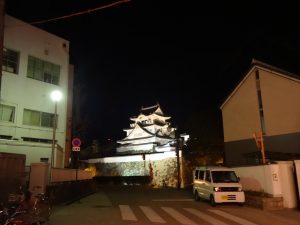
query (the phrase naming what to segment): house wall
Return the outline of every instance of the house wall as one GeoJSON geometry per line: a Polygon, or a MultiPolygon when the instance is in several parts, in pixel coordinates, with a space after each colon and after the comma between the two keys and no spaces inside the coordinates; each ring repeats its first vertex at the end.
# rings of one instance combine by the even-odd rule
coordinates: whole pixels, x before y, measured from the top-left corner
{"type": "MultiPolygon", "coordinates": [[[[24,108],[43,112],[54,113],[54,104],[50,98],[50,93],[54,90],[60,90],[63,94],[63,98],[58,104],[57,110],[58,114],[58,126],[56,134],[56,138],[59,145],[65,147],[66,126],[68,74],[69,66],[69,42],[65,40],[7,15],[5,18],[4,43],[4,47],[14,50],[20,53],[19,66],[19,70],[18,74],[10,73],[3,71],[2,81],[1,98],[2,103],[14,106],[16,107],[15,119],[13,123],[7,122],[0,122],[0,135],[9,135],[18,140],[21,141],[23,137],[28,137],[46,139],[52,139],[52,128],[38,127],[23,125],[23,112],[24,108]],[[27,77],[27,64],[29,54],[40,59],[60,65],[60,75],[59,86],[32,79],[27,77]]],[[[23,153],[27,155],[28,163],[31,164],[31,158],[40,158],[40,155],[44,153],[43,157],[50,157],[49,149],[39,152],[34,150],[30,152],[36,156],[29,156],[27,149],[29,145],[24,143],[23,153]]],[[[14,152],[16,147],[9,148],[10,145],[6,145],[0,149],[9,152],[14,152]]],[[[16,142],[17,145],[22,145],[22,142],[16,142]]]]}
{"type": "Polygon", "coordinates": [[[260,70],[260,79],[262,95],[264,115],[265,115],[265,122],[266,132],[267,136],[280,135],[300,132],[300,103],[299,105],[300,97],[300,81],[291,78],[275,75],[268,71],[264,70],[260,70]]]}
{"type": "MultiPolygon", "coordinates": [[[[251,139],[247,139],[227,142],[224,143],[225,157],[225,162],[227,166],[236,166],[250,164],[258,164],[262,161],[260,157],[258,160],[246,158],[245,155],[250,152],[259,151],[253,138],[249,138],[251,139]]],[[[279,135],[269,136],[264,136],[265,151],[269,151],[286,153],[299,154],[300,144],[300,132],[296,133],[286,134],[279,135]]]]}
{"type": "Polygon", "coordinates": [[[256,84],[254,71],[252,71],[249,77],[244,80],[241,86],[239,86],[237,91],[233,94],[228,102],[223,106],[222,111],[223,122],[224,136],[224,141],[227,142],[240,140],[252,138],[254,132],[260,131],[260,120],[258,106],[258,100],[256,90],[256,84]]]}
{"type": "Polygon", "coordinates": [[[258,68],[254,67],[239,85],[222,107],[223,124],[225,148],[225,161],[226,165],[231,166],[259,163],[260,162],[248,162],[243,154],[251,152],[258,151],[252,134],[261,130],[258,101],[258,97],[256,87],[255,71],[259,69],[259,75],[265,126],[265,133],[264,137],[265,151],[271,152],[294,153],[299,154],[300,144],[300,106],[299,102],[300,96],[300,81],[296,79],[277,73],[264,68],[258,68]]]}

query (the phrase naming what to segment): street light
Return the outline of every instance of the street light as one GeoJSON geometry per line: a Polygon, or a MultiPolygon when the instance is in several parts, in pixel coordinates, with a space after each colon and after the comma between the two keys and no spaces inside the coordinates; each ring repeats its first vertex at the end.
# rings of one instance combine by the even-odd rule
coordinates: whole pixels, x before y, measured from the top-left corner
{"type": "Polygon", "coordinates": [[[50,177],[50,183],[52,180],[52,169],[54,166],[54,161],[55,143],[56,134],[57,122],[57,104],[62,98],[62,93],[58,90],[52,91],[50,96],[52,100],[55,104],[55,107],[53,121],[53,130],[52,143],[51,156],[51,160],[50,177]]]}

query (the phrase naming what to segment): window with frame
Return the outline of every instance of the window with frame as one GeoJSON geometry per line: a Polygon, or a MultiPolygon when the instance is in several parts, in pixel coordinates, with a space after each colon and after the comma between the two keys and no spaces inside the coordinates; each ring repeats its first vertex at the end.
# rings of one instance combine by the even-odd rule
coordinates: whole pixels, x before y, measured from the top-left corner
{"type": "Polygon", "coordinates": [[[18,73],[19,61],[19,52],[17,52],[13,50],[5,48],[3,48],[3,55],[2,70],[8,72],[16,74],[18,73]]]}
{"type": "Polygon", "coordinates": [[[33,110],[25,109],[24,108],[23,117],[23,124],[26,125],[37,126],[53,128],[54,122],[54,114],[43,112],[33,110]]]}
{"type": "Polygon", "coordinates": [[[28,56],[27,76],[27,77],[49,83],[57,85],[59,84],[60,72],[60,66],[43,60],[37,58],[32,56],[28,56]]]}
{"type": "Polygon", "coordinates": [[[14,122],[15,108],[14,106],[4,105],[5,104],[0,104],[0,121],[10,122],[14,122]]]}

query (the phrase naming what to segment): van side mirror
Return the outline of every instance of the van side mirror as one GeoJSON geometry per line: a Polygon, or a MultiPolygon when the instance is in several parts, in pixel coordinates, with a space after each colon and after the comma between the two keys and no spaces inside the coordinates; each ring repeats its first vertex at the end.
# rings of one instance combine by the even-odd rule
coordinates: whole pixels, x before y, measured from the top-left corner
{"type": "Polygon", "coordinates": [[[237,177],[238,181],[239,183],[240,181],[240,177],[237,177]]]}

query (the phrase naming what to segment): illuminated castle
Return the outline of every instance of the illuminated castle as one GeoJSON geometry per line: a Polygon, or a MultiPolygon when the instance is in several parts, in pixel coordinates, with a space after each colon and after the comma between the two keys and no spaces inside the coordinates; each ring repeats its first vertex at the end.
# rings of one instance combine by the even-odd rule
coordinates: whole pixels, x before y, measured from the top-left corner
{"type": "Polygon", "coordinates": [[[133,154],[163,152],[175,150],[175,147],[171,147],[175,142],[175,128],[171,127],[169,122],[167,122],[171,117],[165,115],[161,109],[159,104],[145,108],[142,107],[138,116],[129,119],[134,122],[130,124],[130,128],[123,129],[127,133],[125,138],[118,141],[120,145],[117,149],[117,153],[128,154],[133,154]]]}

